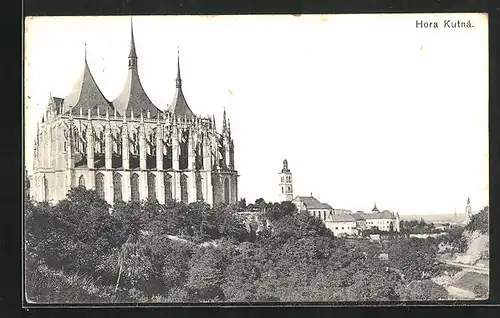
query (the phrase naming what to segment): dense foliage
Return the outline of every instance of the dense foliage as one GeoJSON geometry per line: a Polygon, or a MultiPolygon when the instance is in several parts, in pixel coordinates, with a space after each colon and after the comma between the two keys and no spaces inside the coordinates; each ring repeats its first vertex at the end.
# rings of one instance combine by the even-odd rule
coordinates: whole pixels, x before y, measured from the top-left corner
{"type": "Polygon", "coordinates": [[[126,203],[118,201],[112,208],[93,191],[77,188],[71,190],[66,199],[53,206],[47,204],[26,202],[26,289],[28,301],[39,302],[214,302],[220,301],[239,302],[268,301],[367,301],[447,298],[440,288],[428,279],[442,270],[436,260],[436,242],[432,240],[393,237],[386,243],[363,241],[363,244],[352,244],[345,239],[334,237],[321,220],[306,213],[299,213],[291,202],[267,203],[260,199],[251,205],[260,211],[267,224],[257,234],[254,227],[249,228],[237,212],[247,206],[244,200],[233,206],[223,205],[210,206],[202,202],[187,204],[172,201],[162,205],[157,202],[126,203]],[[388,260],[379,255],[388,254],[388,260]]]}

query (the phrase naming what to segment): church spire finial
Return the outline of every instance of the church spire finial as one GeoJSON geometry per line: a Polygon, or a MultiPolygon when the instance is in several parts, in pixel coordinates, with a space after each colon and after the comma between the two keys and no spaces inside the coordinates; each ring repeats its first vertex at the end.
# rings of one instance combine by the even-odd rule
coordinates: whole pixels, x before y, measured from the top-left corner
{"type": "Polygon", "coordinates": [[[470,197],[468,197],[467,202],[468,206],[470,203],[470,197]]]}
{"type": "Polygon", "coordinates": [[[137,66],[137,57],[135,43],[133,25],[133,21],[131,16],[130,20],[131,34],[131,40],[129,58],[129,69],[138,67],[137,66]]]}
{"type": "Polygon", "coordinates": [[[178,65],[176,83],[176,87],[181,89],[182,83],[180,72],[180,60],[179,45],[177,48],[177,59],[178,65]]]}
{"type": "Polygon", "coordinates": [[[224,106],[223,115],[223,131],[225,132],[227,129],[226,112],[226,110],[224,106]]]}

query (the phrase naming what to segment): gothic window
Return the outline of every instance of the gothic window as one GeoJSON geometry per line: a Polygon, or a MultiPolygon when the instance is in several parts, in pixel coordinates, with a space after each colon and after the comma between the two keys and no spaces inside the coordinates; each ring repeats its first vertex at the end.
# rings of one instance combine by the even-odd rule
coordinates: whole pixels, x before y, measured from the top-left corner
{"type": "Polygon", "coordinates": [[[224,183],[224,199],[226,204],[229,204],[230,200],[229,199],[230,194],[229,187],[229,180],[226,176],[224,183]]]}
{"type": "Polygon", "coordinates": [[[84,187],[85,187],[85,179],[83,175],[82,174],[79,178],[78,183],[79,186],[84,187]]]}
{"type": "Polygon", "coordinates": [[[188,196],[187,181],[187,177],[185,174],[181,174],[180,180],[181,196],[181,201],[185,203],[188,203],[188,196]]]}
{"type": "Polygon", "coordinates": [[[115,173],[113,178],[114,192],[114,200],[115,202],[124,200],[123,199],[122,196],[122,178],[121,174],[117,173],[115,173]]]}
{"type": "Polygon", "coordinates": [[[200,173],[198,172],[196,175],[196,196],[198,201],[202,201],[204,200],[203,196],[202,185],[202,178],[200,173]]]}
{"type": "Polygon", "coordinates": [[[48,180],[45,175],[44,177],[43,175],[43,183],[45,199],[47,202],[50,198],[49,195],[50,195],[49,191],[49,187],[48,180]]]}
{"type": "Polygon", "coordinates": [[[288,190],[286,191],[291,192],[291,188],[292,187],[288,186],[288,190]]]}
{"type": "Polygon", "coordinates": [[[139,186],[139,178],[138,174],[134,173],[131,176],[131,201],[135,202],[139,202],[140,201],[139,186]]]}
{"type": "Polygon", "coordinates": [[[103,199],[105,198],[104,183],[104,175],[101,173],[97,173],[95,178],[96,190],[97,193],[100,198],[103,199]]]}
{"type": "Polygon", "coordinates": [[[172,177],[167,173],[165,173],[164,176],[164,182],[165,200],[166,202],[172,199],[172,177]]]}
{"type": "Polygon", "coordinates": [[[148,199],[151,200],[156,200],[156,178],[155,174],[151,173],[149,173],[148,176],[148,199]]]}
{"type": "Polygon", "coordinates": [[[284,193],[284,187],[282,187],[282,193],[284,193]]]}

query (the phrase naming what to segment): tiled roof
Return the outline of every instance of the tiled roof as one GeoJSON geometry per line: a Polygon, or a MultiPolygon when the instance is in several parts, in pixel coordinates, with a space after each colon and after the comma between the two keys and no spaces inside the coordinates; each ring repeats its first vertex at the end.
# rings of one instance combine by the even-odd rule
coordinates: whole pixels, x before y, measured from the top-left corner
{"type": "Polygon", "coordinates": [[[169,106],[167,110],[167,111],[183,117],[184,115],[189,118],[194,117],[194,114],[191,109],[190,109],[184,96],[181,87],[178,87],[175,92],[174,97],[172,102],[169,106]]]}
{"type": "Polygon", "coordinates": [[[352,211],[347,209],[334,209],[334,212],[337,214],[352,214],[352,211]]]}
{"type": "Polygon", "coordinates": [[[352,215],[348,214],[336,214],[328,216],[326,221],[335,222],[355,222],[356,220],[352,215]]]}
{"type": "Polygon", "coordinates": [[[113,102],[114,106],[120,114],[126,113],[129,117],[133,110],[134,117],[140,116],[141,110],[145,115],[149,110],[151,117],[156,118],[157,114],[161,112],[151,101],[144,90],[140,80],[137,68],[130,69],[124,86],[120,94],[113,102]]]}
{"type": "Polygon", "coordinates": [[[308,196],[298,196],[293,200],[295,201],[297,200],[303,202],[307,209],[334,209],[328,204],[319,202],[318,200],[311,196],[307,197],[308,196]]]}
{"type": "Polygon", "coordinates": [[[84,69],[79,79],[75,83],[70,93],[64,98],[63,105],[63,112],[67,113],[71,109],[72,115],[77,115],[81,112],[83,115],[87,115],[90,108],[91,114],[93,115],[97,114],[97,109],[99,109],[100,114],[104,115],[107,111],[113,114],[114,109],[110,102],[103,95],[95,81],[90,71],[86,58],[85,61],[84,69]]]}
{"type": "Polygon", "coordinates": [[[385,212],[369,213],[365,214],[366,219],[391,219],[395,218],[393,214],[392,213],[388,211],[383,211],[385,212]]]}
{"type": "Polygon", "coordinates": [[[137,63],[137,58],[134,37],[133,26],[131,20],[131,40],[129,56],[129,69],[127,79],[121,92],[117,98],[112,103],[119,113],[128,115],[129,117],[133,111],[134,117],[139,117],[142,111],[145,116],[149,112],[151,117],[156,118],[161,112],[151,101],[143,89],[138,72],[137,63]]]}
{"type": "Polygon", "coordinates": [[[395,215],[391,212],[387,210],[382,211],[384,212],[366,213],[359,211],[352,215],[357,220],[377,219],[395,219],[395,215]]]}
{"type": "Polygon", "coordinates": [[[189,118],[194,117],[194,113],[192,111],[189,107],[185,98],[183,94],[182,87],[182,81],[180,73],[180,68],[179,55],[178,57],[178,68],[176,82],[176,89],[172,103],[169,106],[167,110],[169,112],[181,116],[185,116],[189,118]]]}

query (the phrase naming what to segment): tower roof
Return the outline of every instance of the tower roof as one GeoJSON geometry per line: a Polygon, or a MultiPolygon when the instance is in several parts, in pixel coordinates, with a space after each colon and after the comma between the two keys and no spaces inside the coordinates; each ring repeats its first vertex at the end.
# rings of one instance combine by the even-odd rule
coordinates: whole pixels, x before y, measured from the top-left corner
{"type": "Polygon", "coordinates": [[[283,163],[283,167],[281,171],[281,173],[290,173],[290,169],[288,167],[288,163],[286,159],[284,159],[283,163]]]}
{"type": "Polygon", "coordinates": [[[180,71],[179,50],[178,52],[178,66],[176,82],[176,89],[172,103],[168,107],[167,111],[177,115],[189,117],[194,117],[195,115],[189,107],[185,98],[183,94],[182,87],[182,81],[180,71]]]}
{"type": "Polygon", "coordinates": [[[467,204],[470,204],[470,197],[468,197],[467,202],[467,204]]]}
{"type": "Polygon", "coordinates": [[[373,207],[372,212],[380,212],[378,209],[376,205],[376,203],[374,203],[374,209],[373,207]]]}
{"type": "Polygon", "coordinates": [[[152,117],[156,117],[161,112],[151,101],[144,90],[138,73],[137,62],[137,58],[135,44],[132,21],[131,22],[131,40],[129,58],[129,68],[128,75],[123,88],[121,92],[118,96],[112,103],[119,113],[122,114],[130,115],[133,110],[134,116],[140,116],[141,112],[147,112],[149,111],[152,117]]]}
{"type": "Polygon", "coordinates": [[[95,81],[92,75],[88,65],[86,51],[86,44],[85,46],[85,58],[83,71],[78,79],[75,83],[70,93],[64,98],[63,105],[63,110],[66,114],[71,109],[72,114],[76,115],[80,113],[80,107],[83,114],[88,114],[88,110],[90,109],[92,115],[97,114],[97,108],[101,114],[105,114],[108,111],[113,113],[114,109],[112,105],[103,95],[95,81]]]}

